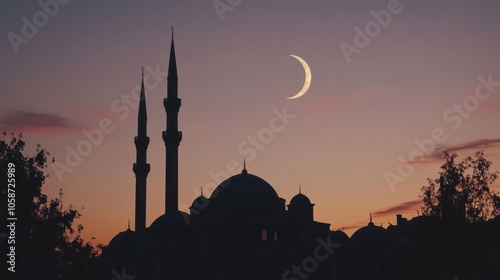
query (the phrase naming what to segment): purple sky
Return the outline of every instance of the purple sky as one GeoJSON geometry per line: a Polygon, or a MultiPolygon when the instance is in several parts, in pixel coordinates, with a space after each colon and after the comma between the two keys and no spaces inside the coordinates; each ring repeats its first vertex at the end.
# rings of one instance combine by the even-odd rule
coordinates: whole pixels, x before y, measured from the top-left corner
{"type": "Polygon", "coordinates": [[[65,4],[45,0],[19,3],[2,2],[1,48],[0,87],[0,130],[23,132],[31,153],[36,142],[45,147],[68,172],[60,174],[51,167],[45,190],[52,197],[63,187],[65,205],[85,206],[82,221],[86,236],[95,236],[98,242],[107,243],[112,236],[126,228],[127,220],[134,218],[134,175],[131,168],[136,156],[133,138],[136,134],[137,110],[133,97],[140,83],[140,66],[146,67],[147,86],[148,133],[151,139],[148,160],[152,167],[148,180],[147,225],[164,212],[164,145],[160,134],[165,128],[165,115],[162,100],[166,95],[166,84],[162,72],[166,71],[170,42],[170,26],[174,26],[179,79],[179,96],[182,100],[178,124],[184,135],[180,148],[180,206],[185,212],[203,185],[207,196],[222,177],[228,163],[247,161],[247,170],[267,180],[287,202],[298,192],[298,184],[315,205],[315,220],[332,223],[331,229],[346,228],[347,233],[368,222],[370,212],[374,212],[374,222],[386,226],[397,212],[411,218],[419,210],[418,197],[427,177],[436,177],[441,161],[438,156],[442,150],[453,149],[463,156],[472,155],[476,150],[485,149],[486,157],[493,161],[493,170],[500,170],[500,39],[498,35],[500,3],[495,1],[193,1],[70,1],[65,4]],[[68,150],[84,149],[86,137],[82,131],[96,131],[102,121],[107,129],[79,162],[68,162],[68,150]],[[311,67],[312,81],[310,89],[302,98],[286,100],[299,91],[304,83],[304,69],[290,54],[302,57],[311,67]],[[281,129],[268,133],[276,113],[285,111],[296,117],[287,119],[281,129]],[[387,182],[388,173],[400,177],[392,185],[387,182]],[[416,164],[400,167],[400,158],[416,164]],[[249,137],[257,137],[259,146],[252,146],[249,137]],[[50,15],[41,7],[48,2],[50,15]],[[38,23],[35,31],[27,26],[38,23]],[[346,56],[341,47],[351,50],[346,56]]]}

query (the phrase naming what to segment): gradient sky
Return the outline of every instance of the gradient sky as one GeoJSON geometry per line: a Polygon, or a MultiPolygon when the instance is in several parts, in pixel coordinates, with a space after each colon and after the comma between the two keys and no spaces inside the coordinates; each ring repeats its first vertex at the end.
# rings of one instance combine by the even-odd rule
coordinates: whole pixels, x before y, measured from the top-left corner
{"type": "Polygon", "coordinates": [[[248,171],[267,180],[288,203],[300,186],[315,205],[315,220],[331,223],[331,230],[344,228],[348,234],[368,223],[369,213],[374,211],[374,223],[386,225],[398,212],[409,218],[418,214],[420,189],[428,177],[436,177],[442,162],[440,151],[451,149],[466,157],[481,149],[493,163],[492,170],[500,170],[500,86],[482,87],[483,101],[474,96],[480,77],[500,82],[500,38],[498,34],[500,5],[499,1],[402,1],[398,4],[394,1],[262,1],[72,1],[63,5],[43,24],[42,1],[2,1],[0,89],[0,130],[23,132],[30,154],[38,142],[59,162],[67,166],[68,148],[73,150],[86,139],[82,131],[96,130],[103,119],[110,119],[113,128],[74,168],[59,179],[53,167],[43,190],[53,198],[62,187],[65,205],[83,207],[84,238],[107,244],[116,233],[126,229],[128,219],[134,224],[135,181],[131,166],[135,160],[134,138],[137,128],[137,103],[132,101],[130,106],[120,99],[132,96],[140,84],[140,66],[145,67],[150,84],[147,88],[148,134],[151,139],[147,158],[152,167],[148,179],[147,202],[147,225],[164,212],[165,152],[161,137],[166,121],[162,100],[166,95],[166,83],[160,74],[155,81],[149,69],[166,71],[170,44],[170,26],[174,25],[179,81],[179,96],[182,100],[178,124],[184,136],[179,149],[180,210],[185,211],[204,185],[206,196],[223,177],[209,175],[224,172],[229,162],[237,161],[239,171],[246,156],[248,171]],[[362,30],[375,19],[371,12],[386,10],[393,4],[399,12],[350,57],[349,64],[340,47],[341,43],[355,46],[356,26],[362,30]],[[296,116],[251,158],[248,137],[257,137],[268,128],[276,110],[283,111],[285,107],[287,112],[296,116]],[[441,144],[428,146],[435,151],[409,161],[409,154],[420,149],[415,142],[430,138],[436,128],[447,138],[441,144]],[[304,82],[304,69],[290,54],[298,55],[308,62],[312,72],[312,84],[306,95],[293,101],[285,98],[299,92],[304,82]],[[40,27],[15,48],[11,42],[13,36],[23,37],[24,18],[33,24],[34,15],[40,27]],[[391,188],[386,179],[387,171],[399,176],[400,158],[414,163],[406,166],[402,179],[391,188]],[[213,4],[232,6],[220,16],[213,4]],[[456,109],[466,101],[462,116],[456,109]],[[238,151],[240,144],[246,152],[238,151]]]}

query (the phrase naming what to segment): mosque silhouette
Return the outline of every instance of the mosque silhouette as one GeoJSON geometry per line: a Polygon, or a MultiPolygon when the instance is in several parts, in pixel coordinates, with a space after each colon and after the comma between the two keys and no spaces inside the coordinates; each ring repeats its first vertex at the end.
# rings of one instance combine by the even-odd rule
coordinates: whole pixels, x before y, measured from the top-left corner
{"type": "MultiPolygon", "coordinates": [[[[136,162],[132,165],[136,178],[135,231],[128,229],[116,235],[103,250],[103,259],[108,271],[123,272],[131,279],[183,279],[254,280],[281,279],[286,280],[315,279],[454,279],[458,275],[464,275],[466,279],[500,279],[500,217],[496,218],[480,226],[457,225],[451,226],[444,224],[436,217],[419,216],[409,221],[397,214],[397,224],[384,228],[373,223],[371,215],[368,225],[357,230],[350,238],[342,231],[330,231],[330,224],[314,221],[313,209],[315,205],[301,191],[291,199],[288,205],[265,180],[248,172],[245,165],[240,174],[234,175],[220,184],[208,198],[202,194],[193,201],[189,214],[178,210],[178,148],[183,136],[178,129],[178,113],[182,103],[178,96],[178,80],[173,33],[168,69],[167,96],[163,103],[166,112],[167,124],[162,136],[166,149],[165,213],[156,219],[150,226],[146,228],[146,181],[150,168],[146,156],[149,140],[147,133],[147,115],[143,73],[138,114],[138,133],[134,140],[136,147],[136,162]]],[[[116,279],[116,274],[108,273],[103,279],[116,279]]]]}

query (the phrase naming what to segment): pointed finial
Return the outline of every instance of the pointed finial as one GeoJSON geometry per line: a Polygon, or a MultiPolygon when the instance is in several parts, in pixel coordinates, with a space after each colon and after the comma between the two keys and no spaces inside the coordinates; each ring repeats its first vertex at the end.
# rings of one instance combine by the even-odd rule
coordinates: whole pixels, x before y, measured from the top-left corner
{"type": "Polygon", "coordinates": [[[299,194],[301,194],[301,185],[299,183],[299,194]]]}
{"type": "Polygon", "coordinates": [[[171,26],[171,31],[172,35],[171,33],[172,39],[174,36],[174,28],[175,27],[171,26]]]}
{"type": "Polygon", "coordinates": [[[246,169],[246,159],[244,159],[244,167],[242,171],[242,174],[247,174],[248,173],[246,169]]]}
{"type": "Polygon", "coordinates": [[[370,220],[369,225],[374,225],[372,219],[372,214],[370,211],[370,220]]]}
{"type": "Polygon", "coordinates": [[[144,67],[141,67],[142,77],[144,77],[144,67]]]}
{"type": "Polygon", "coordinates": [[[130,230],[130,219],[128,219],[128,230],[130,230]]]}
{"type": "Polygon", "coordinates": [[[203,186],[200,187],[201,196],[203,196],[203,186]]]}

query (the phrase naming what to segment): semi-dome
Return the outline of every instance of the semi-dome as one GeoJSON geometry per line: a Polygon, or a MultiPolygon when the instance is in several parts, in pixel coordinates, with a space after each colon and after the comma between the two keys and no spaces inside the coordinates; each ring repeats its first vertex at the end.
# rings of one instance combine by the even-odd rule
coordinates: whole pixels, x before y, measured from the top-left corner
{"type": "Polygon", "coordinates": [[[189,220],[189,216],[187,213],[180,211],[175,211],[177,212],[172,212],[164,214],[159,217],[151,224],[151,228],[167,227],[176,226],[185,226],[187,225],[189,220]]]}
{"type": "Polygon", "coordinates": [[[219,186],[215,189],[210,198],[235,197],[257,197],[280,198],[276,192],[272,186],[264,180],[257,176],[250,174],[244,169],[242,173],[231,177],[222,182],[219,186]]]}
{"type": "Polygon", "coordinates": [[[292,198],[290,202],[290,205],[299,205],[297,204],[310,205],[311,203],[311,202],[308,197],[304,195],[301,193],[299,193],[292,198]]]}

